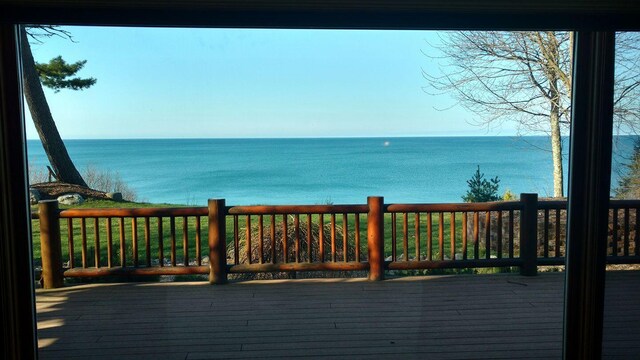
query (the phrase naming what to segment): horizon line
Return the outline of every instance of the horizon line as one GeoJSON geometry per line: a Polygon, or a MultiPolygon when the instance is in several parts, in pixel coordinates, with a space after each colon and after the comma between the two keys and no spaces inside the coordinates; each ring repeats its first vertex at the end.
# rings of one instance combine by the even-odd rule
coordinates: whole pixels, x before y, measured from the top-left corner
{"type": "MultiPolygon", "coordinates": [[[[280,137],[131,137],[117,138],[113,137],[97,138],[66,138],[62,141],[69,140],[284,140],[289,139],[293,140],[298,139],[390,139],[413,138],[472,138],[495,137],[507,138],[528,137],[549,137],[549,135],[416,135],[368,136],[356,136],[302,136],[280,137]]],[[[36,140],[40,140],[39,136],[32,138],[25,138],[29,141],[36,140]]],[[[634,135],[613,135],[616,136],[636,136],[634,135]]],[[[562,135],[563,139],[569,135],[562,135]]]]}

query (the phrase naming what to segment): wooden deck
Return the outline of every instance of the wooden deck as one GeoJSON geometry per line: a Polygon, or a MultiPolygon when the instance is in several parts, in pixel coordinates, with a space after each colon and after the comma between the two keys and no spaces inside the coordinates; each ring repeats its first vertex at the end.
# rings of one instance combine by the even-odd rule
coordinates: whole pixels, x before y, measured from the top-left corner
{"type": "MultiPolygon", "coordinates": [[[[279,280],[239,282],[223,286],[211,286],[206,283],[138,283],[80,285],[57,290],[37,290],[38,335],[41,359],[176,359],[328,357],[335,358],[504,359],[527,358],[548,359],[561,357],[563,273],[546,273],[535,277],[524,277],[512,274],[406,278],[375,282],[359,279],[279,280]]],[[[640,272],[609,272],[607,280],[607,305],[605,317],[605,358],[640,359],[640,272]]]]}

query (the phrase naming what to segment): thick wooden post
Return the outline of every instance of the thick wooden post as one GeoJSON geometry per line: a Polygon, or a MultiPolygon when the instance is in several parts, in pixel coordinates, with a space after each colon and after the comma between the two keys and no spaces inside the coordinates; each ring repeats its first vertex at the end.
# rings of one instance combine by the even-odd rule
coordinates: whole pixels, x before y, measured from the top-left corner
{"type": "Polygon", "coordinates": [[[210,268],[209,279],[210,284],[224,284],[227,282],[226,259],[226,208],[224,199],[208,199],[208,223],[209,265],[210,268]]]}
{"type": "Polygon", "coordinates": [[[48,200],[44,201],[39,201],[39,212],[40,234],[41,250],[42,272],[43,287],[46,289],[58,288],[63,286],[63,276],[59,218],[58,204],[57,200],[48,200]]]}
{"type": "Polygon", "coordinates": [[[522,208],[520,216],[520,256],[522,263],[520,270],[521,275],[528,276],[533,276],[537,275],[537,238],[538,198],[538,194],[530,194],[524,193],[519,196],[522,203],[522,208]]]}
{"type": "Polygon", "coordinates": [[[368,246],[369,280],[376,281],[384,280],[384,197],[368,197],[367,201],[369,209],[367,220],[368,246]]]}

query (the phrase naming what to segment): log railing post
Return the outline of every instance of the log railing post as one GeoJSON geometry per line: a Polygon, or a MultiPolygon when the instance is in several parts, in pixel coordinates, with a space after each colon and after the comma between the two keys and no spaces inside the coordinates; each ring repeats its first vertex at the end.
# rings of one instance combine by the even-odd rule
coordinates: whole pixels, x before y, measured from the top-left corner
{"type": "Polygon", "coordinates": [[[46,289],[59,288],[63,286],[63,276],[59,216],[58,204],[57,200],[45,200],[38,203],[39,213],[40,235],[41,249],[42,275],[43,287],[46,289]]]}
{"type": "Polygon", "coordinates": [[[376,281],[384,280],[384,197],[368,197],[367,201],[369,209],[367,219],[368,249],[369,276],[369,280],[376,281]]]}
{"type": "Polygon", "coordinates": [[[210,284],[223,284],[227,282],[226,257],[226,208],[224,199],[208,199],[208,226],[209,264],[210,269],[209,278],[210,284]]]}
{"type": "Polygon", "coordinates": [[[538,194],[532,194],[524,193],[520,195],[520,199],[522,206],[520,217],[520,256],[522,263],[520,271],[521,275],[528,276],[533,276],[537,275],[537,232],[538,210],[538,194]]]}

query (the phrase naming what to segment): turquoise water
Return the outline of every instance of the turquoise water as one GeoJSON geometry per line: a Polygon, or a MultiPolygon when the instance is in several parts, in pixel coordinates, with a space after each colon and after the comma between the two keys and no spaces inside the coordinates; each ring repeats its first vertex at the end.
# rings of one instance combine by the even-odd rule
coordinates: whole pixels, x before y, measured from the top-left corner
{"type": "MultiPolygon", "coordinates": [[[[459,202],[467,187],[466,181],[479,165],[487,177],[499,176],[501,193],[508,189],[515,193],[536,192],[543,196],[551,196],[553,191],[551,157],[549,152],[539,149],[550,149],[549,139],[545,137],[424,137],[420,138],[334,138],[312,139],[162,139],[128,140],[69,140],[65,142],[72,158],[81,172],[88,166],[118,172],[124,181],[134,189],[142,201],[205,205],[208,198],[225,198],[228,204],[283,204],[364,203],[368,195],[384,196],[386,202],[459,202]]],[[[38,140],[28,140],[28,156],[30,164],[42,168],[49,163],[38,140]]],[[[617,152],[623,156],[632,150],[633,137],[618,138],[617,152]]],[[[618,171],[613,171],[613,181],[617,183],[618,171]]],[[[568,140],[564,145],[568,152],[568,140]]]]}

